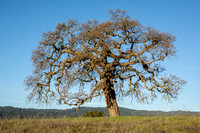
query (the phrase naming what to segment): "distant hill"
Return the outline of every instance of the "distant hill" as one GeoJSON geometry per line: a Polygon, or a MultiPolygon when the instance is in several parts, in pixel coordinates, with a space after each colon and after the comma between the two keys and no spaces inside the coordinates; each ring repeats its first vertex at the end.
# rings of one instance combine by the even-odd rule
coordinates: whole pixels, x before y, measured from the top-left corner
{"type": "MultiPolygon", "coordinates": [[[[101,107],[91,108],[93,107],[82,107],[78,110],[75,108],[63,110],[59,109],[39,109],[27,108],[29,109],[24,108],[20,108],[8,106],[0,106],[0,119],[8,119],[17,118],[21,119],[26,118],[54,118],[73,117],[79,117],[83,115],[85,113],[89,111],[97,111],[104,112],[108,117],[108,113],[107,108],[101,107]]],[[[125,108],[120,107],[120,115],[123,116],[162,116],[183,115],[195,115],[199,112],[180,111],[162,112],[164,111],[152,111],[140,110],[136,110],[125,108]]]]}

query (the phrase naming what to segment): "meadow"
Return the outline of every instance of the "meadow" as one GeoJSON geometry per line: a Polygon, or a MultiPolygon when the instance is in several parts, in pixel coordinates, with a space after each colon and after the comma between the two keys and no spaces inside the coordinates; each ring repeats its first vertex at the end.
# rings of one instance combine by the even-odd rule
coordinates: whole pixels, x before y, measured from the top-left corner
{"type": "Polygon", "coordinates": [[[42,133],[77,133],[75,132],[82,133],[89,133],[98,132],[103,133],[107,132],[112,133],[200,133],[200,116],[156,116],[152,117],[142,116],[121,116],[113,118],[105,117],[98,117],[94,118],[90,117],[66,118],[54,119],[18,119],[4,120],[0,120],[0,133],[42,133]]]}

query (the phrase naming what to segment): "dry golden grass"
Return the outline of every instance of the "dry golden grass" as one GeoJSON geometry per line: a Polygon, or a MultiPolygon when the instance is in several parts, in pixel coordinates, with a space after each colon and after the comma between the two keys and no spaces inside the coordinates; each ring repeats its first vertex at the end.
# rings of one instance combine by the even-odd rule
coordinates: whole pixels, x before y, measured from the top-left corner
{"type": "Polygon", "coordinates": [[[34,133],[73,133],[77,132],[82,133],[89,133],[98,132],[103,133],[107,132],[112,133],[175,133],[200,133],[200,117],[194,116],[184,116],[162,117],[146,117],[133,116],[129,117],[122,117],[110,118],[106,117],[96,118],[73,118],[51,119],[26,119],[0,120],[0,133],[29,133],[27,132],[34,133]]]}

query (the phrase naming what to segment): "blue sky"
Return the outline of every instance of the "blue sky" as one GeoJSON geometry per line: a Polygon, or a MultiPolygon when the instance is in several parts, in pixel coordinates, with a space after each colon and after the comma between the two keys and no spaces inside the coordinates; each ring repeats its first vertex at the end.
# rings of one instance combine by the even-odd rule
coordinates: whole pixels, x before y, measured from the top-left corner
{"type": "MultiPolygon", "coordinates": [[[[76,19],[80,22],[85,22],[89,19],[95,19],[101,22],[105,21],[109,19],[108,11],[111,9],[117,9],[117,8],[126,10],[132,19],[137,19],[145,26],[150,26],[161,31],[171,33],[177,37],[175,44],[177,48],[177,57],[166,61],[163,65],[164,65],[168,72],[176,75],[187,81],[187,85],[186,85],[176,101],[170,103],[163,101],[159,98],[151,104],[139,104],[134,98],[131,103],[129,98],[124,98],[118,102],[120,106],[140,110],[155,110],[172,111],[177,110],[196,111],[200,111],[200,42],[199,43],[200,35],[200,1],[198,0],[92,0],[31,0],[0,0],[0,106],[12,106],[26,108],[55,108],[62,109],[73,108],[63,104],[62,106],[54,104],[50,107],[45,105],[39,106],[33,102],[28,104],[26,101],[26,97],[28,93],[24,89],[25,87],[23,83],[24,80],[27,75],[31,74],[32,70],[31,51],[35,49],[41,39],[42,33],[50,30],[54,30],[55,26],[59,23],[65,22],[70,18],[76,19]]],[[[90,103],[86,104],[85,106],[97,107],[99,106],[104,107],[105,103],[103,97],[102,99],[95,99],[90,103]]]]}

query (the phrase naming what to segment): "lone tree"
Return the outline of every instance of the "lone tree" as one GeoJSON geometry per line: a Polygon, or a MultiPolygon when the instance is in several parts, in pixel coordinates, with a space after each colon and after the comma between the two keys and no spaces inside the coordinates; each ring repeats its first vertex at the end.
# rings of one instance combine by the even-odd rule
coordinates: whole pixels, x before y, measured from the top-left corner
{"type": "Polygon", "coordinates": [[[168,76],[162,73],[165,69],[160,64],[167,57],[175,56],[176,52],[175,46],[173,44],[175,37],[170,34],[161,32],[152,28],[143,26],[136,20],[131,19],[126,13],[125,11],[119,10],[114,11],[110,11],[110,20],[100,23],[95,20],[84,23],[79,23],[75,20],[70,20],[66,23],[58,24],[54,32],[43,33],[43,37],[37,48],[32,52],[32,58],[34,69],[33,73],[25,79],[26,88],[32,90],[28,98],[30,100],[35,100],[38,102],[48,103],[52,101],[58,101],[60,104],[75,105],[79,107],[85,103],[90,101],[95,97],[104,95],[110,117],[119,116],[119,109],[117,103],[116,96],[131,96],[136,97],[139,101],[144,102],[156,98],[157,94],[161,94],[163,98],[169,100],[177,97],[179,91],[186,82],[175,76],[171,75],[168,76]]]}

